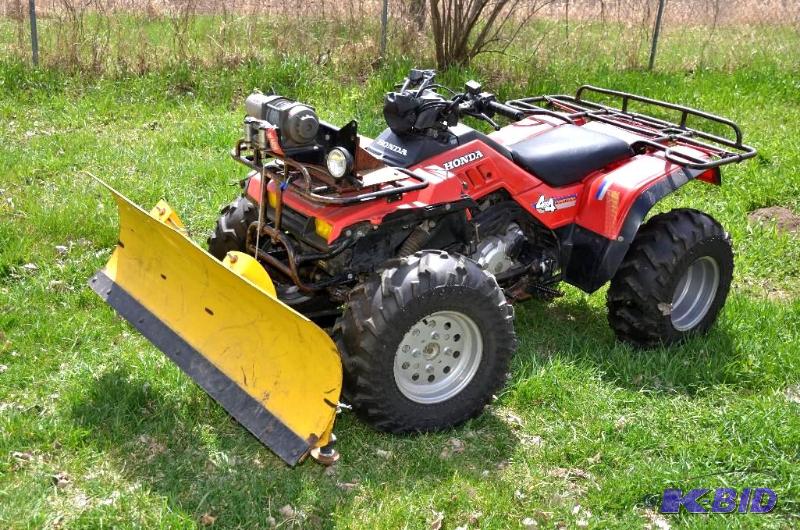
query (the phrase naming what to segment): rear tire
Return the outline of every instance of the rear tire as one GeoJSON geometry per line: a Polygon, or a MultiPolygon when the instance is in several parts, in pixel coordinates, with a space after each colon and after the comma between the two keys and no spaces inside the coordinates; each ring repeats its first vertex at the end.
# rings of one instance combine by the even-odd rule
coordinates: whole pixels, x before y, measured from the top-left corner
{"type": "Polygon", "coordinates": [[[608,317],[610,325],[619,339],[640,347],[651,347],[679,342],[692,335],[705,333],[714,323],[726,299],[731,283],[734,264],[730,238],[717,221],[707,214],[692,209],[677,209],[652,217],[639,231],[622,264],[612,280],[607,296],[608,317]]]}
{"type": "Polygon", "coordinates": [[[479,414],[504,382],[516,341],[513,325],[513,308],[506,300],[495,279],[474,262],[462,256],[427,250],[390,262],[387,268],[353,289],[341,321],[340,350],[343,358],[345,396],[359,416],[377,429],[396,433],[441,430],[461,423],[479,414]]]}
{"type": "Polygon", "coordinates": [[[251,201],[244,196],[240,196],[228,205],[222,208],[214,230],[207,240],[209,253],[221,261],[229,251],[245,251],[247,230],[251,223],[258,220],[258,209],[251,201]]]}

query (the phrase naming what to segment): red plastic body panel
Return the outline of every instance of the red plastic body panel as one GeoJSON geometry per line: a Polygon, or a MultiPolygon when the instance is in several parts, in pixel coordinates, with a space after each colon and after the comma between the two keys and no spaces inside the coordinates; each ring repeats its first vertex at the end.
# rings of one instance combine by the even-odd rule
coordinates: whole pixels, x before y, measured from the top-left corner
{"type": "MultiPolygon", "coordinates": [[[[398,201],[375,200],[356,205],[345,206],[335,205],[323,205],[307,200],[288,189],[283,192],[284,205],[307,216],[322,219],[332,225],[332,230],[328,238],[328,243],[335,241],[346,228],[360,222],[369,222],[374,225],[378,225],[386,215],[397,210],[417,208],[435,204],[454,202],[462,198],[462,186],[456,179],[424,173],[431,185],[423,189],[407,193],[398,201]]],[[[261,196],[261,176],[257,174],[248,180],[247,195],[258,203],[261,196]]],[[[271,181],[267,186],[268,190],[275,192],[275,183],[271,181]]]]}
{"type": "MultiPolygon", "coordinates": [[[[665,160],[659,152],[637,155],[613,166],[591,173],[579,182],[564,187],[551,187],[480,140],[475,140],[426,160],[409,169],[428,178],[429,186],[421,190],[407,193],[397,201],[375,200],[349,206],[321,205],[302,198],[288,189],[283,195],[286,206],[307,216],[323,219],[333,227],[327,242],[335,241],[346,228],[360,222],[380,224],[384,216],[394,211],[452,202],[468,196],[476,200],[503,188],[526,210],[546,227],[553,229],[574,223],[610,239],[616,239],[629,210],[637,198],[653,184],[682,168],[665,160]],[[459,166],[452,164],[463,156],[459,166]]],[[[529,119],[507,126],[489,136],[501,145],[510,145],[552,129],[561,123],[556,118],[529,119]]],[[[259,175],[255,175],[249,181],[246,193],[256,201],[261,196],[259,175]]],[[[629,142],[637,138],[632,133],[606,126],[602,132],[615,134],[629,142]]],[[[719,171],[710,171],[703,174],[703,180],[719,183],[719,171]]],[[[687,153],[702,157],[707,154],[685,147],[687,153]]],[[[270,183],[267,189],[274,189],[274,183],[270,183]]]]}

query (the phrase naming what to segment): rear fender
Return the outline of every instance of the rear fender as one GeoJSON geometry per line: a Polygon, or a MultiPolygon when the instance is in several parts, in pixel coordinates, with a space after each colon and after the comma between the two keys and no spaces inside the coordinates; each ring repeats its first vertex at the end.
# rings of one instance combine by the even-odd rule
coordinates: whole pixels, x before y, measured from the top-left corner
{"type": "MultiPolygon", "coordinates": [[[[601,234],[582,225],[580,221],[561,228],[555,231],[561,242],[561,254],[563,277],[565,281],[589,293],[594,292],[613,277],[624,258],[638,230],[651,208],[662,199],[691,180],[707,175],[709,171],[678,167],[663,177],[654,181],[647,187],[639,190],[621,221],[611,234],[601,234]]],[[[715,182],[719,183],[719,170],[711,171],[716,174],[702,179],[713,178],[715,182]]]]}

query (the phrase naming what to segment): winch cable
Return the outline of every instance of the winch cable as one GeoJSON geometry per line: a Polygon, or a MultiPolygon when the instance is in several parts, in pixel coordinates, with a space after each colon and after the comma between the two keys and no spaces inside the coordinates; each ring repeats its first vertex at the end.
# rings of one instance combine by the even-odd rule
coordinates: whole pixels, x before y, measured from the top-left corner
{"type": "Polygon", "coordinates": [[[262,230],[265,204],[267,193],[267,187],[265,183],[266,173],[266,169],[262,166],[261,170],[260,189],[260,194],[258,222],[256,240],[254,252],[254,258],[258,261],[258,252],[260,248],[260,235],[262,230]]]}

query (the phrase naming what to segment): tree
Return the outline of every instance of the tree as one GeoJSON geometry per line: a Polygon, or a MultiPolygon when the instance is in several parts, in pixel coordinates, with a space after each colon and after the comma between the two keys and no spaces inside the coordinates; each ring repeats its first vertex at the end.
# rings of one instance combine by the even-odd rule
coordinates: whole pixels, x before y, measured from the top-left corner
{"type": "Polygon", "coordinates": [[[553,0],[430,0],[430,14],[438,68],[443,69],[453,65],[462,65],[467,63],[477,55],[491,51],[504,52],[528,20],[542,7],[553,0]]]}
{"type": "Polygon", "coordinates": [[[405,11],[406,18],[415,24],[420,30],[425,24],[427,16],[427,0],[408,0],[403,3],[405,11]]]}

